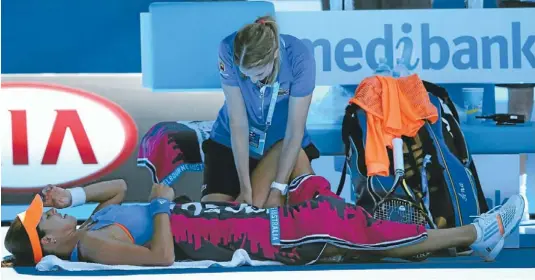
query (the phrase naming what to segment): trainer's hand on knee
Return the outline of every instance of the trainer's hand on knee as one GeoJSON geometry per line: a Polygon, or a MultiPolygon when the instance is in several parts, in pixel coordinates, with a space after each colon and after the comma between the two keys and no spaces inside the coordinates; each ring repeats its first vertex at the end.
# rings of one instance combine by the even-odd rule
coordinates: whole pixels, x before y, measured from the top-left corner
{"type": "Polygon", "coordinates": [[[245,203],[249,205],[252,205],[252,200],[253,202],[252,195],[252,191],[250,190],[242,190],[239,195],[236,199],[237,202],[241,203],[245,203]]]}
{"type": "Polygon", "coordinates": [[[269,208],[278,207],[282,205],[282,197],[280,191],[272,189],[269,194],[267,199],[262,208],[269,208]]]}
{"type": "Polygon", "coordinates": [[[150,196],[149,197],[149,201],[151,201],[156,198],[164,198],[170,201],[172,201],[175,197],[174,191],[173,188],[166,185],[158,184],[153,184],[150,196]]]}

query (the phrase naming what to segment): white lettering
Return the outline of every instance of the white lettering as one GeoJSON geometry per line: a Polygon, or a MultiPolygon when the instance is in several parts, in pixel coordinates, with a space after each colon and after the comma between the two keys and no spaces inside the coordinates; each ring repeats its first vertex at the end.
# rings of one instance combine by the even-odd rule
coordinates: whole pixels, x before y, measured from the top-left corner
{"type": "Polygon", "coordinates": [[[267,209],[261,209],[245,204],[240,204],[238,208],[234,208],[230,206],[223,207],[213,204],[204,204],[204,206],[199,202],[191,202],[180,205],[182,210],[189,211],[193,210],[193,215],[198,217],[202,213],[215,213],[220,214],[222,210],[226,212],[236,214],[242,212],[246,214],[256,213],[255,214],[266,212],[267,209]]]}

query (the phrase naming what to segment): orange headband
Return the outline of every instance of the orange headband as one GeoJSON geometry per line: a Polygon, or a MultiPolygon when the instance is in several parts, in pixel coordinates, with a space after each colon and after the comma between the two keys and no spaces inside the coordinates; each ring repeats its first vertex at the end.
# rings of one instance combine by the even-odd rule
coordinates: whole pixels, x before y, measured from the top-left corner
{"type": "Polygon", "coordinates": [[[34,258],[35,264],[39,263],[43,256],[42,249],[37,231],[37,227],[40,221],[43,211],[43,202],[40,195],[36,195],[31,203],[27,209],[27,210],[17,215],[21,221],[28,235],[34,258]]]}

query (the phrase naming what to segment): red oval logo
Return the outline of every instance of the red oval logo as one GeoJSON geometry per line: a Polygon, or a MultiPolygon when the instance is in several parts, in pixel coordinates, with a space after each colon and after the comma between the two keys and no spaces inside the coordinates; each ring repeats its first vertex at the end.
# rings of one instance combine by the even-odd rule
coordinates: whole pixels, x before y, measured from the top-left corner
{"type": "Polygon", "coordinates": [[[3,136],[2,147],[2,192],[36,192],[48,184],[64,187],[70,187],[86,183],[105,175],[115,170],[129,158],[136,148],[138,139],[137,127],[131,116],[118,105],[96,94],[59,85],[31,82],[2,82],[2,101],[4,108],[2,123],[3,136]]]}

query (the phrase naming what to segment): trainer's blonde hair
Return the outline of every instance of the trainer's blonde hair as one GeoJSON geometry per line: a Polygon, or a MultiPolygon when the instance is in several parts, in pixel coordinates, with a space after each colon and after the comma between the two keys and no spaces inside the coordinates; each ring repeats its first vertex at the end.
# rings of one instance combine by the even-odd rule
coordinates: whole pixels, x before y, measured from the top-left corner
{"type": "Polygon", "coordinates": [[[235,64],[247,69],[264,66],[274,61],[273,72],[266,78],[265,83],[268,84],[273,84],[276,80],[280,67],[280,60],[275,58],[279,51],[279,38],[278,27],[274,18],[270,16],[265,16],[257,19],[254,23],[248,24],[239,30],[234,40],[234,53],[233,55],[235,64]]]}

